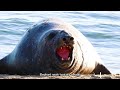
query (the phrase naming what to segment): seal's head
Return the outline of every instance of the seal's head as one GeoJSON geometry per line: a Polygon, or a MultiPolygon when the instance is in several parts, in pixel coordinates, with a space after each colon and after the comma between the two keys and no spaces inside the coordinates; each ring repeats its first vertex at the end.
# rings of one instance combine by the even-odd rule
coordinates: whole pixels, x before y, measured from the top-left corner
{"type": "Polygon", "coordinates": [[[45,36],[44,41],[43,39],[44,44],[43,46],[45,47],[44,50],[42,50],[45,56],[45,60],[48,60],[45,62],[48,62],[51,67],[49,68],[53,67],[54,68],[51,68],[55,70],[55,68],[57,72],[59,68],[61,70],[66,70],[70,68],[72,64],[74,59],[73,56],[74,42],[74,38],[72,37],[73,36],[63,30],[51,30],[47,32],[44,36],[45,36]]]}

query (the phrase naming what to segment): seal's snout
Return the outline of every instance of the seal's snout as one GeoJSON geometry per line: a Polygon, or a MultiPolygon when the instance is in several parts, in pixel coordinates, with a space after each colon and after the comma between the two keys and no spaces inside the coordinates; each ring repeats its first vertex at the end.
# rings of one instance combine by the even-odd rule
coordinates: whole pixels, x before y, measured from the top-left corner
{"type": "Polygon", "coordinates": [[[68,44],[70,42],[74,40],[75,39],[71,36],[64,36],[62,39],[64,43],[68,44]]]}

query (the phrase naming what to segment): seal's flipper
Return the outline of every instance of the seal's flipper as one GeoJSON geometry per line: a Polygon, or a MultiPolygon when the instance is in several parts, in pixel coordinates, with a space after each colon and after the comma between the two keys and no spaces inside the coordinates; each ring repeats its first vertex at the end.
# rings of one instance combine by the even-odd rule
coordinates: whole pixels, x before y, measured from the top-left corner
{"type": "Polygon", "coordinates": [[[111,72],[102,64],[98,64],[94,70],[93,69],[93,73],[98,74],[100,74],[101,71],[101,74],[111,74],[111,72]]]}

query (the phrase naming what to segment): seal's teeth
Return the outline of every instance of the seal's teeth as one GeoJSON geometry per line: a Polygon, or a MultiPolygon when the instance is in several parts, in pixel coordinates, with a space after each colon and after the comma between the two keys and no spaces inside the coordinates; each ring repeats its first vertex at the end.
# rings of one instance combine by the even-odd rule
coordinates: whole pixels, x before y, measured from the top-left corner
{"type": "Polygon", "coordinates": [[[70,60],[70,57],[67,59],[70,60]]]}
{"type": "Polygon", "coordinates": [[[67,47],[69,47],[68,45],[67,47]]]}
{"type": "Polygon", "coordinates": [[[61,48],[62,50],[62,47],[61,48]]]}
{"type": "Polygon", "coordinates": [[[64,60],[63,57],[62,60],[64,60]]]}

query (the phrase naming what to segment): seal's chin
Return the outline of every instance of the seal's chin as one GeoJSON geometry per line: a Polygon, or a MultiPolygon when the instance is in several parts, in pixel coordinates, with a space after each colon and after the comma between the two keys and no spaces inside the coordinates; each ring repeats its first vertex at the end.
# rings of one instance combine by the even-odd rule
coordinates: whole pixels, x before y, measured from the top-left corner
{"type": "Polygon", "coordinates": [[[63,45],[59,47],[56,49],[56,55],[58,59],[62,62],[68,62],[72,61],[72,57],[73,47],[69,45],[63,45]]]}

